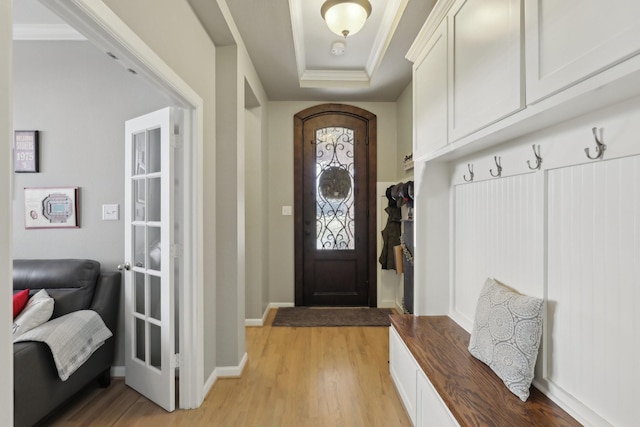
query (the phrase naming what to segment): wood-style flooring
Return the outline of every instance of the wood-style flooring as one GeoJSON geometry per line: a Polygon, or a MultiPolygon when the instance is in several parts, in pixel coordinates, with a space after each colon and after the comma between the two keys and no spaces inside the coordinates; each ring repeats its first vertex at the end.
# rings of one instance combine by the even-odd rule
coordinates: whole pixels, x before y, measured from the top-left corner
{"type": "Polygon", "coordinates": [[[73,401],[55,413],[43,424],[49,426],[139,426],[143,427],[182,426],[211,426],[294,427],[339,426],[350,427],[365,426],[398,427],[411,426],[389,374],[388,359],[388,327],[310,327],[304,328],[270,327],[276,310],[272,310],[264,327],[247,327],[247,350],[249,359],[241,378],[218,379],[200,408],[195,410],[178,410],[169,414],[126,386],[122,380],[114,380],[109,388],[101,389],[92,385],[73,401]]]}

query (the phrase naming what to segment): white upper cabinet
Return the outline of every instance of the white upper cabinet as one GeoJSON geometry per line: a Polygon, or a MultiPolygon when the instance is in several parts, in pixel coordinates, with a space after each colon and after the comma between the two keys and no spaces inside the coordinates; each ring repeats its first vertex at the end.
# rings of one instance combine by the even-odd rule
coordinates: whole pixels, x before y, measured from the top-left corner
{"type": "Polygon", "coordinates": [[[449,11],[449,68],[451,75],[449,87],[449,142],[454,141],[520,110],[524,107],[522,35],[522,13],[521,0],[457,0],[449,11]]]}
{"type": "Polygon", "coordinates": [[[527,103],[532,104],[634,55],[640,51],[640,0],[618,0],[596,1],[572,0],[525,0],[526,46],[527,58],[526,75],[527,103]]]}
{"type": "Polygon", "coordinates": [[[413,79],[414,107],[414,119],[415,127],[413,152],[414,158],[419,160],[424,156],[441,148],[447,144],[447,39],[447,22],[446,17],[427,43],[423,52],[414,65],[413,79]]]}

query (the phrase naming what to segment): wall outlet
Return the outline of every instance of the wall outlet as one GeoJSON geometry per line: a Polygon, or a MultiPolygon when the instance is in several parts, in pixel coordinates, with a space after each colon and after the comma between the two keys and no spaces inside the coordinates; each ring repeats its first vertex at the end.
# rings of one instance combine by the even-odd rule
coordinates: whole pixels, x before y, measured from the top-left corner
{"type": "Polygon", "coordinates": [[[284,216],[288,216],[292,215],[292,206],[282,206],[282,215],[284,216]]]}

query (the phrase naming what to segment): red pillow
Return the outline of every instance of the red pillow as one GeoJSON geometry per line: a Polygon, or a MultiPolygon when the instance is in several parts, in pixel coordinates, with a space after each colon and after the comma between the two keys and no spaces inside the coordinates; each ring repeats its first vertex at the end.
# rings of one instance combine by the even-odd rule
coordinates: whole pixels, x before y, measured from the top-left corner
{"type": "Polygon", "coordinates": [[[18,292],[13,295],[13,318],[15,319],[22,311],[26,305],[29,298],[29,289],[25,289],[18,292]]]}

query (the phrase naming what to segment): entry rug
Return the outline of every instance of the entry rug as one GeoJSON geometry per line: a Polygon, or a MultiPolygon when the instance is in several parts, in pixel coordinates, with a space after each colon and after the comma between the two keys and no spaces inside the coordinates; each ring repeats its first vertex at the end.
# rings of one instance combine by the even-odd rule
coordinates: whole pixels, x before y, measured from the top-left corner
{"type": "Polygon", "coordinates": [[[282,308],[278,308],[276,315],[271,326],[303,327],[364,326],[390,326],[389,315],[392,314],[392,310],[387,308],[332,308],[298,307],[286,307],[282,308]]]}

